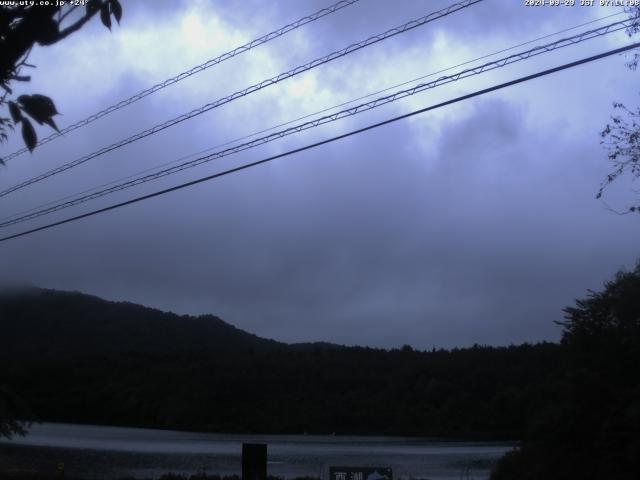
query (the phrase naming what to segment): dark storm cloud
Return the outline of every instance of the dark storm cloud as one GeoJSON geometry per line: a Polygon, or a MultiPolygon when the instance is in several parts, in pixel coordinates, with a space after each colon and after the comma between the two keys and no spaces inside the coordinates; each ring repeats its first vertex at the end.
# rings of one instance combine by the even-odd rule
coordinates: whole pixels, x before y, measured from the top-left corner
{"type": "MultiPolygon", "coordinates": [[[[597,126],[606,120],[611,99],[597,84],[581,87],[590,100],[586,105],[577,92],[552,91],[549,81],[537,89],[514,90],[438,111],[197,187],[0,246],[2,280],[83,291],[186,313],[214,313],[242,328],[285,341],[330,341],[392,347],[407,343],[422,348],[480,343],[499,344],[557,338],[561,309],[590,288],[596,288],[619,267],[631,265],[637,253],[638,222],[609,213],[592,197],[608,167],[598,143],[597,126]],[[562,110],[543,107],[562,101],[572,106],[562,110]],[[572,125],[559,133],[562,122],[572,125]]],[[[533,35],[565,26],[549,8],[526,12],[514,2],[488,3],[374,49],[300,79],[297,90],[287,83],[206,115],[83,167],[75,175],[63,176],[13,198],[30,204],[54,194],[58,196],[166,161],[363,93],[358,81],[380,76],[412,78],[418,70],[404,51],[432,45],[437,32],[470,50],[442,52],[472,57],[495,48],[497,40],[523,30],[533,35]],[[484,52],[470,48],[484,39],[484,52]]],[[[35,155],[31,163],[11,164],[11,176],[27,176],[126,135],[232,91],[271,70],[276,72],[443,6],[448,2],[401,2],[391,12],[387,2],[364,1],[339,15],[323,20],[286,40],[213,70],[146,101],[35,155]]],[[[88,86],[90,105],[80,105],[74,92],[59,92],[60,101],[78,102],[66,111],[91,113],[107,102],[135,92],[145,80],[186,63],[177,47],[163,45],[167,65],[154,64],[162,55],[150,50],[146,59],[134,59],[135,37],[126,37],[127,47],[120,46],[118,34],[93,29],[113,54],[113,77],[88,86]]],[[[256,19],[257,3],[217,4],[215,14],[205,18],[248,38],[259,36],[248,19],[273,27],[325,6],[324,2],[297,4],[270,2],[269,10],[256,19]]],[[[180,176],[185,179],[291,148],[410,109],[406,104],[282,142],[180,176]]],[[[188,35],[178,23],[188,8],[211,9],[210,3],[159,3],[152,11],[136,4],[129,21],[153,18],[162,35],[188,35]]],[[[212,57],[207,41],[195,38],[187,55],[192,63],[212,57]]],[[[153,31],[140,28],[137,41],[147,49],[154,45],[153,31]]],[[[612,74],[610,80],[629,86],[629,78],[612,74]]],[[[38,57],[40,68],[56,70],[44,57],[38,57]]],[[[439,97],[428,96],[414,101],[421,107],[439,97]]],[[[390,84],[386,77],[371,85],[378,88],[390,84]]],[[[575,13],[575,23],[585,20],[587,12],[575,13]]]]}

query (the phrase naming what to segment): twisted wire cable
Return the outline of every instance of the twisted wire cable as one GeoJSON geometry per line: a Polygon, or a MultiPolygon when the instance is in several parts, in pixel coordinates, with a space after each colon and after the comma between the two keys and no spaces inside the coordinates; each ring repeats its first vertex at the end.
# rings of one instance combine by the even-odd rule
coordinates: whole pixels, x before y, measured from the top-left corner
{"type": "Polygon", "coordinates": [[[228,145],[257,136],[314,116],[331,111],[380,94],[451,70],[527,45],[596,23],[609,18],[623,15],[625,12],[618,12],[602,17],[533,39],[454,65],[413,79],[389,86],[384,88],[330,107],[295,118],[281,123],[216,145],[143,170],[75,193],[71,194],[1,218],[0,223],[5,221],[43,208],[108,186],[116,184],[158,169],[166,167],[228,145]]]}
{"type": "MultiPolygon", "coordinates": [[[[136,102],[154,93],[180,81],[234,57],[286,34],[300,27],[352,5],[361,0],[341,0],[332,5],[295,21],[278,29],[207,61],[175,76],[165,80],[104,109],[38,141],[38,146],[54,140],[65,134],[89,124],[107,115],[136,102]]],[[[2,158],[5,163],[22,154],[28,152],[28,148],[24,147],[2,158]]]]}
{"type": "Polygon", "coordinates": [[[269,162],[328,144],[408,118],[505,88],[526,82],[561,71],[572,68],[640,47],[640,42],[631,44],[545,70],[521,77],[436,104],[404,114],[310,144],[256,161],[171,187],[95,210],[31,229],[0,238],[0,243],[24,236],[117,209],[209,181],[234,173],[261,165],[269,162]]]}
{"type": "Polygon", "coordinates": [[[288,128],[199,158],[98,191],[0,223],[0,229],[13,225],[77,205],[126,189],[130,188],[207,163],[214,160],[262,145],[281,138],[364,112],[436,87],[490,71],[546,53],[562,48],[619,31],[627,28],[632,24],[632,20],[623,20],[595,29],[587,31],[493,61],[446,76],[442,76],[433,81],[419,84],[409,89],[401,90],[389,95],[303,123],[288,128]]]}
{"type": "Polygon", "coordinates": [[[484,0],[465,0],[445,8],[386,31],[384,33],[372,36],[360,42],[352,44],[344,48],[280,74],[198,108],[122,140],[53,169],[49,171],[15,185],[0,192],[0,198],[11,193],[80,165],[99,156],[129,144],[216,108],[235,100],[327,63],[369,46],[439,19],[483,1],[484,0]]]}

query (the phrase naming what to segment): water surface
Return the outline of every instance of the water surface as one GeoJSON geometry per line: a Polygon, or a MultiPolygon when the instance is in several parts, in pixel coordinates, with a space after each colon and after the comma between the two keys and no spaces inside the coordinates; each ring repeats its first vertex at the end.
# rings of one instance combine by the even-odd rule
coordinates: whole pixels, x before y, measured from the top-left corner
{"type": "Polygon", "coordinates": [[[395,478],[408,477],[436,480],[487,479],[492,466],[498,458],[513,447],[514,443],[449,441],[425,438],[293,435],[243,435],[200,433],[130,428],[46,423],[34,425],[26,437],[0,441],[0,469],[19,469],[52,470],[60,462],[64,462],[66,476],[81,476],[91,479],[106,479],[130,476],[141,478],[156,478],[166,472],[189,474],[201,472],[225,474],[240,474],[242,443],[266,443],[268,447],[268,474],[286,477],[307,476],[326,478],[329,466],[378,466],[391,467],[395,478]]]}

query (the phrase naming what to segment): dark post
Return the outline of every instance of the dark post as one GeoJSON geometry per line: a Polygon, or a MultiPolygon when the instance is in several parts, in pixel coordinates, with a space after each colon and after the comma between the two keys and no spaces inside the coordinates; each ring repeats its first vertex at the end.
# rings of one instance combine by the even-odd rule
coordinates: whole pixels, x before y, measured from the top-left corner
{"type": "Polygon", "coordinates": [[[242,444],[242,480],[266,480],[267,474],[267,444],[242,444]]]}

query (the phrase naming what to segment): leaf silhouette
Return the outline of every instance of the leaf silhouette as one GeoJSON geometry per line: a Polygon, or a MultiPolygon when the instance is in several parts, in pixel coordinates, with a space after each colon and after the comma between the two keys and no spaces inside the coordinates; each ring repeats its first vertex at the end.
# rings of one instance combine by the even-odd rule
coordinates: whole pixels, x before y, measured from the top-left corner
{"type": "Polygon", "coordinates": [[[47,118],[49,119],[44,120],[44,122],[59,133],[60,133],[60,131],[59,129],[52,118],[47,118]]]}
{"type": "Polygon", "coordinates": [[[86,13],[89,15],[93,14],[93,13],[97,12],[100,7],[101,3],[101,0],[89,0],[86,4],[86,13]]]}
{"type": "Polygon", "coordinates": [[[40,124],[47,123],[48,125],[52,116],[58,114],[56,107],[52,100],[46,96],[38,94],[31,95],[22,95],[18,97],[18,101],[25,112],[40,124]]]}
{"type": "Polygon", "coordinates": [[[111,24],[110,13],[109,4],[106,4],[106,3],[101,6],[100,11],[100,17],[103,24],[110,30],[111,28],[111,24]]]}
{"type": "Polygon", "coordinates": [[[38,24],[38,29],[35,38],[39,44],[44,45],[49,45],[56,42],[59,34],[59,27],[57,22],[52,18],[44,17],[38,24]]]}
{"type": "Polygon", "coordinates": [[[28,118],[23,118],[22,123],[22,133],[23,139],[28,149],[32,152],[37,144],[37,136],[35,131],[31,123],[28,118]]]}
{"type": "Polygon", "coordinates": [[[121,5],[118,0],[110,0],[110,6],[111,12],[116,20],[119,25],[122,15],[122,9],[121,5]]]}
{"type": "Polygon", "coordinates": [[[18,123],[22,120],[22,114],[21,114],[19,106],[14,102],[13,101],[9,101],[8,103],[9,109],[13,122],[17,124],[18,123]]]}

